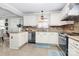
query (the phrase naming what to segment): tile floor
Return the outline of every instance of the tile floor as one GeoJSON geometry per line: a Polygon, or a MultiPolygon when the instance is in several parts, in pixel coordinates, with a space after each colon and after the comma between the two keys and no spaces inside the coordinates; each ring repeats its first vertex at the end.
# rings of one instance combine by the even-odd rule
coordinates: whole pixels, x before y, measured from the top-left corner
{"type": "Polygon", "coordinates": [[[10,49],[10,48],[4,46],[2,47],[0,46],[0,56],[60,56],[60,54],[58,52],[59,50],[56,46],[53,45],[50,48],[40,48],[40,47],[37,47],[37,44],[26,44],[22,47],[20,49],[10,49]],[[52,54],[52,51],[54,52],[54,54],[52,54]],[[55,50],[57,53],[55,53],[55,50]],[[58,53],[58,54],[57,54],[58,53]]]}

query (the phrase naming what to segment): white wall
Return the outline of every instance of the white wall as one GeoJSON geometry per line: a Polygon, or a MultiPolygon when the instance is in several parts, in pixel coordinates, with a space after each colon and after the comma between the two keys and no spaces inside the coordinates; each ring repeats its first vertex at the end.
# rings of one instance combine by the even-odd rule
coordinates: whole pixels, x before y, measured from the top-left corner
{"type": "Polygon", "coordinates": [[[2,37],[5,29],[5,20],[4,19],[0,19],[0,37],[2,37]]]}
{"type": "Polygon", "coordinates": [[[37,24],[37,16],[35,14],[32,14],[24,16],[24,26],[36,26],[37,24]]]}
{"type": "Polygon", "coordinates": [[[8,18],[8,24],[9,32],[18,32],[19,30],[17,26],[17,25],[21,23],[21,18],[8,18]]]}

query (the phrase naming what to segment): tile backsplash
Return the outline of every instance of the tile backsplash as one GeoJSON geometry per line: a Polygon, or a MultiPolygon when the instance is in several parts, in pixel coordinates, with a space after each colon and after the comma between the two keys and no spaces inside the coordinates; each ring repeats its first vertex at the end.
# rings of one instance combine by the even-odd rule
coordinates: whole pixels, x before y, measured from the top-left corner
{"type": "Polygon", "coordinates": [[[27,26],[23,27],[23,30],[26,31],[43,31],[56,32],[66,32],[71,33],[76,32],[74,33],[79,33],[79,22],[74,22],[74,24],[67,25],[61,26],[51,26],[47,29],[46,30],[41,28],[34,27],[30,26],[27,26]]]}
{"type": "Polygon", "coordinates": [[[79,33],[79,22],[75,22],[74,25],[74,31],[79,33]]]}
{"type": "Polygon", "coordinates": [[[71,32],[79,33],[79,22],[74,22],[74,24],[68,25],[63,26],[63,30],[64,32],[68,32],[73,33],[71,32]]]}

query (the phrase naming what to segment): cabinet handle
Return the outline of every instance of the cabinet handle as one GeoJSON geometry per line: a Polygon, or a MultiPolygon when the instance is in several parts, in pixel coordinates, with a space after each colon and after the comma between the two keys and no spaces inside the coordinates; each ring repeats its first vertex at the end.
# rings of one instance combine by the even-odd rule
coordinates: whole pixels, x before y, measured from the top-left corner
{"type": "Polygon", "coordinates": [[[11,36],[11,39],[13,39],[13,36],[11,36]]]}

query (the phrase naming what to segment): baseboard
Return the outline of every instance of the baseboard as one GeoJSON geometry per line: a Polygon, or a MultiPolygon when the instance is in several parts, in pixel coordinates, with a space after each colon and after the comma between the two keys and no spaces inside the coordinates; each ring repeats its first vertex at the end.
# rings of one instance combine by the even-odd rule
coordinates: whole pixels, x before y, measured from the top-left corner
{"type": "Polygon", "coordinates": [[[29,44],[27,42],[25,43],[21,46],[18,48],[20,49],[26,45],[27,44],[29,44]]]}

